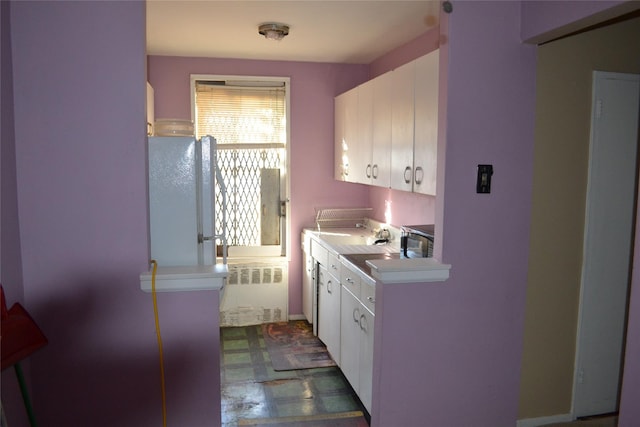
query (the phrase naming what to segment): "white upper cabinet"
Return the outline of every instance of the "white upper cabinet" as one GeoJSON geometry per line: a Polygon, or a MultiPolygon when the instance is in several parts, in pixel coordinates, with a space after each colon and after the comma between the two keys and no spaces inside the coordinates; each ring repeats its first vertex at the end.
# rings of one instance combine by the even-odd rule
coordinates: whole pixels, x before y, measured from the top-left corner
{"type": "Polygon", "coordinates": [[[358,102],[357,119],[357,141],[351,144],[353,149],[350,158],[350,162],[352,162],[351,175],[349,181],[358,183],[371,184],[372,143],[373,125],[373,80],[360,85],[357,89],[358,102]]]}
{"type": "Polygon", "coordinates": [[[344,124],[347,94],[343,92],[343,94],[336,96],[334,100],[334,179],[344,181],[345,179],[345,166],[343,162],[343,154],[344,124]]]}
{"type": "Polygon", "coordinates": [[[437,50],[377,77],[335,98],[335,154],[335,179],[432,195],[436,190],[439,65],[439,51],[437,50]]]}
{"type": "Polygon", "coordinates": [[[154,90],[148,81],[146,84],[146,100],[147,122],[147,135],[151,137],[154,133],[155,114],[154,103],[154,90]]]}
{"type": "Polygon", "coordinates": [[[335,138],[335,161],[334,178],[338,180],[354,182],[350,177],[353,167],[351,163],[355,155],[357,141],[358,93],[357,87],[340,95],[335,98],[334,107],[335,120],[334,124],[335,138]]]}
{"type": "Polygon", "coordinates": [[[413,179],[413,156],[414,134],[414,96],[415,62],[411,62],[394,70],[392,74],[393,80],[393,88],[391,101],[392,117],[391,168],[391,188],[400,190],[411,191],[413,179]]]}
{"type": "Polygon", "coordinates": [[[391,160],[391,151],[392,125],[391,104],[390,100],[393,89],[393,84],[392,73],[390,72],[380,76],[373,80],[373,110],[372,141],[371,184],[377,186],[390,188],[391,160]]]}
{"type": "Polygon", "coordinates": [[[436,195],[437,146],[438,130],[438,106],[439,56],[437,50],[415,60],[415,118],[413,191],[424,194],[431,195],[436,195]]]}

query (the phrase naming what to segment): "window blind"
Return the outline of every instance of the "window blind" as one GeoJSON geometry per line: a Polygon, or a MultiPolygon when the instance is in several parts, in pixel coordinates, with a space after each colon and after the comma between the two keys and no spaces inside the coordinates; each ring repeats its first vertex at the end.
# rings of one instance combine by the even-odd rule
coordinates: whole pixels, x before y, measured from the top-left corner
{"type": "Polygon", "coordinates": [[[195,89],[195,110],[196,136],[199,138],[205,135],[210,135],[216,138],[218,144],[286,144],[286,126],[285,93],[284,85],[277,87],[260,87],[252,86],[248,87],[228,86],[221,82],[213,82],[197,81],[195,89]]]}

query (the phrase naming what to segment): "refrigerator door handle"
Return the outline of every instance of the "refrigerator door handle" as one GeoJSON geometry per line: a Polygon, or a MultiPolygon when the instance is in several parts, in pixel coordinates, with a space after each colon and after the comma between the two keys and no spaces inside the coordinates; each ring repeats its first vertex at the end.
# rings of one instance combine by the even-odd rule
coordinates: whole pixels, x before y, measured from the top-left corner
{"type": "Polygon", "coordinates": [[[199,244],[203,243],[206,241],[210,241],[214,240],[219,236],[205,236],[201,233],[198,233],[197,239],[199,244]]]}

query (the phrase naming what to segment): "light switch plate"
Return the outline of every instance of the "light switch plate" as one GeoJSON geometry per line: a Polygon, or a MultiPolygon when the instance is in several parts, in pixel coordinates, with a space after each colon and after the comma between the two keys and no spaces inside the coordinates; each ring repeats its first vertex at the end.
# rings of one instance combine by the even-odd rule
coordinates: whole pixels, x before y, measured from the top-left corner
{"type": "Polygon", "coordinates": [[[491,178],[493,174],[493,165],[479,164],[478,166],[477,175],[476,192],[481,194],[485,194],[490,193],[491,187],[491,178]]]}

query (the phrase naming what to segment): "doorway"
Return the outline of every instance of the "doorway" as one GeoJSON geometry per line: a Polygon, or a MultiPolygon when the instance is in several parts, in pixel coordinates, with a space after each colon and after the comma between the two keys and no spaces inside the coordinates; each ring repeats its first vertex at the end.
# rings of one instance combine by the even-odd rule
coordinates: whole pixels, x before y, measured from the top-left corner
{"type": "MultiPolygon", "coordinates": [[[[241,326],[288,320],[288,256],[290,252],[289,179],[289,132],[289,95],[290,79],[286,77],[265,77],[191,74],[190,78],[192,118],[195,124],[196,136],[210,134],[216,136],[218,166],[227,190],[226,226],[227,230],[229,275],[220,308],[220,326],[241,326]]],[[[224,208],[216,192],[214,207],[217,220],[225,217],[218,212],[224,208]]]]}
{"type": "Polygon", "coordinates": [[[594,71],[593,76],[593,93],[587,198],[585,217],[584,249],[576,350],[573,402],[573,416],[578,417],[615,412],[618,408],[619,386],[621,376],[627,303],[636,201],[638,126],[640,99],[640,75],[594,71]]]}

